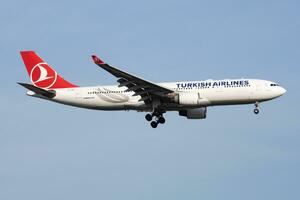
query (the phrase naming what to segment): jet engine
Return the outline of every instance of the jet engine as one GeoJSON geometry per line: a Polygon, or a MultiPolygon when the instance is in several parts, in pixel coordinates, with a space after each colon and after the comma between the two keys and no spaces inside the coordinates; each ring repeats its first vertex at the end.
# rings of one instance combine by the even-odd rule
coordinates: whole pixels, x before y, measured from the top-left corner
{"type": "Polygon", "coordinates": [[[206,107],[202,107],[202,108],[191,109],[183,110],[179,111],[179,115],[181,116],[185,116],[188,119],[205,119],[207,114],[207,109],[206,107]]]}

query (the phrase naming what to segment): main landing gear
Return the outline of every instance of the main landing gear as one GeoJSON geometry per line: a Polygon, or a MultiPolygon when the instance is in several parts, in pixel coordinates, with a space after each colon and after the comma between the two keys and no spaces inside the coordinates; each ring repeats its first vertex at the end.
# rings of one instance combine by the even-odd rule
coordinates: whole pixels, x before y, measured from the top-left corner
{"type": "Polygon", "coordinates": [[[151,121],[150,125],[151,125],[152,128],[157,128],[158,124],[164,124],[166,120],[165,119],[163,116],[164,115],[160,112],[154,112],[151,114],[146,114],[145,118],[147,121],[151,121]],[[155,118],[154,120],[152,119],[155,118]]]}
{"type": "Polygon", "coordinates": [[[257,114],[259,114],[259,102],[256,102],[255,105],[254,113],[257,114]]]}

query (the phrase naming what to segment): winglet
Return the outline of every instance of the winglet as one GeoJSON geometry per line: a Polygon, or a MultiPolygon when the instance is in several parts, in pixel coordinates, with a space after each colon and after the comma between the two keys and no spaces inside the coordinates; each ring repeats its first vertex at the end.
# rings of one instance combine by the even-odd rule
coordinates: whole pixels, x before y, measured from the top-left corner
{"type": "Polygon", "coordinates": [[[92,55],[92,58],[95,64],[101,65],[102,64],[106,64],[106,63],[95,55],[92,55]]]}

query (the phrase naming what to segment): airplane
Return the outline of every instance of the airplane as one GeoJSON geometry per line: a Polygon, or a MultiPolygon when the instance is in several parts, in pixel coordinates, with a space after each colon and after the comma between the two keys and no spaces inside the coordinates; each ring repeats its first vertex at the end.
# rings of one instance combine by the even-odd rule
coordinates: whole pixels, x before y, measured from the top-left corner
{"type": "Polygon", "coordinates": [[[259,103],[274,99],[284,94],[286,90],[273,81],[254,79],[232,79],[216,80],[194,81],[186,81],[163,83],[154,83],[119,69],[108,64],[95,55],[91,55],[94,63],[117,78],[118,85],[104,86],[80,87],[66,80],[61,76],[48,64],[33,51],[21,51],[20,53],[26,68],[32,84],[24,83],[17,83],[28,89],[27,95],[67,105],[88,109],[112,111],[125,110],[132,110],[146,112],[145,119],[150,122],[151,127],[155,128],[166,121],[163,114],[169,111],[177,111],[179,115],[191,119],[205,119],[207,115],[207,107],[214,106],[230,105],[249,104],[254,104],[254,113],[259,114],[259,103]]]}

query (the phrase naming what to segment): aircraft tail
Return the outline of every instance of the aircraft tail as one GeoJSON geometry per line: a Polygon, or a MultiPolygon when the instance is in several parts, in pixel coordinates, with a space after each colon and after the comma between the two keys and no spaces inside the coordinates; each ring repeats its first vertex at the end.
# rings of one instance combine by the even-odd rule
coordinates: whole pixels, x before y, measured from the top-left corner
{"type": "Polygon", "coordinates": [[[45,89],[51,89],[68,88],[79,87],[62,78],[52,67],[45,62],[33,51],[21,51],[20,53],[27,70],[29,76],[34,86],[45,89]]]}

